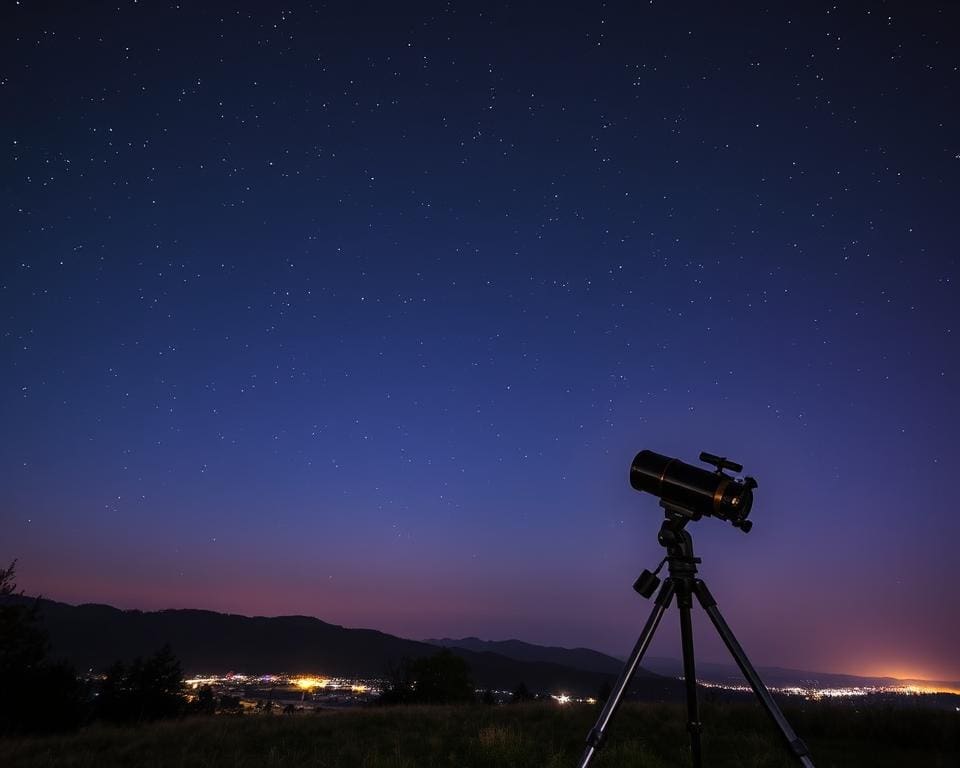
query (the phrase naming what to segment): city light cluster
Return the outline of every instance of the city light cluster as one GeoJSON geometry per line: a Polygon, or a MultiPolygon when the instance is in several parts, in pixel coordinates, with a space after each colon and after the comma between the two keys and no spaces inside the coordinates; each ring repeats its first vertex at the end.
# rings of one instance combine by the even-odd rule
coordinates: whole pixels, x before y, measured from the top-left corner
{"type": "Polygon", "coordinates": [[[573,703],[580,704],[588,704],[592,705],[597,703],[597,699],[590,697],[574,697],[562,692],[561,694],[551,694],[550,698],[562,705],[573,703]]]}
{"type": "MultiPolygon", "coordinates": [[[[842,699],[885,694],[908,695],[916,695],[942,693],[954,693],[941,687],[931,686],[921,686],[914,684],[900,684],[902,685],[874,686],[826,687],[802,686],[767,686],[771,692],[794,696],[799,696],[812,701],[816,701],[824,699],[842,699]]],[[[746,685],[722,684],[697,680],[698,684],[704,687],[743,692],[751,692],[751,688],[746,685]]]]}
{"type": "MultiPolygon", "coordinates": [[[[223,675],[195,675],[183,681],[192,693],[203,686],[209,686],[219,693],[237,697],[244,711],[255,711],[262,707],[264,702],[298,711],[316,706],[331,707],[351,706],[370,701],[382,692],[386,681],[375,679],[358,679],[310,674],[275,674],[253,675],[230,673],[223,675]]],[[[917,695],[948,692],[941,688],[910,683],[896,685],[876,686],[818,687],[814,685],[770,686],[769,690],[774,693],[800,697],[810,701],[852,699],[875,695],[917,695]]],[[[576,696],[568,692],[540,694],[562,706],[575,704],[594,705],[598,704],[597,698],[576,696]]],[[[744,684],[724,684],[699,680],[698,684],[706,688],[751,693],[751,688],[744,684]]],[[[477,689],[477,696],[492,695],[496,703],[511,701],[512,693],[507,691],[477,689]]]]}

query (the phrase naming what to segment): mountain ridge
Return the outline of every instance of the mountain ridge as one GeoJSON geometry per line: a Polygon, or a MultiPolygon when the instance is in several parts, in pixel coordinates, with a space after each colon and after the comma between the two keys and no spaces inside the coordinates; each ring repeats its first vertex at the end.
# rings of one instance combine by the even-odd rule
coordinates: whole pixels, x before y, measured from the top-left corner
{"type": "MultiPolygon", "coordinates": [[[[625,662],[595,650],[583,647],[567,648],[556,646],[542,646],[515,639],[499,641],[487,641],[472,637],[457,639],[445,638],[424,640],[429,644],[451,648],[455,647],[480,652],[491,652],[519,660],[528,661],[546,661],[589,671],[618,676],[625,662]]],[[[645,668],[641,668],[640,673],[649,672],[645,668]]]]}
{"type": "MultiPolygon", "coordinates": [[[[436,645],[394,636],[374,629],[348,628],[308,616],[252,617],[200,609],[124,610],[98,603],[73,605],[40,598],[8,597],[6,601],[35,602],[50,639],[52,657],[67,659],[79,669],[100,672],[115,661],[150,655],[165,643],[170,643],[187,674],[212,674],[232,672],[313,674],[386,680],[403,660],[436,654],[436,645]]],[[[615,679],[613,675],[540,660],[520,660],[487,651],[451,648],[451,652],[467,661],[477,687],[512,690],[522,682],[532,691],[591,696],[615,679]]],[[[674,700],[683,694],[678,681],[647,672],[636,677],[629,692],[635,697],[648,700],[674,700]]]]}
{"type": "MultiPolygon", "coordinates": [[[[766,685],[774,687],[857,687],[904,686],[937,687],[951,691],[960,690],[960,681],[951,681],[857,675],[845,673],[819,672],[779,666],[758,666],[757,670],[766,685]]],[[[598,670],[612,670],[610,674],[618,674],[625,661],[588,648],[569,649],[552,646],[542,646],[514,639],[499,641],[482,640],[473,636],[459,639],[430,639],[423,641],[442,647],[461,647],[472,650],[490,649],[509,657],[531,659],[562,659],[571,666],[591,660],[598,670]]],[[[697,659],[697,679],[701,682],[730,686],[739,686],[748,684],[739,669],[732,660],[728,663],[704,661],[697,659]]],[[[648,672],[674,678],[682,677],[682,660],[668,657],[644,656],[641,667],[648,672]]]]}

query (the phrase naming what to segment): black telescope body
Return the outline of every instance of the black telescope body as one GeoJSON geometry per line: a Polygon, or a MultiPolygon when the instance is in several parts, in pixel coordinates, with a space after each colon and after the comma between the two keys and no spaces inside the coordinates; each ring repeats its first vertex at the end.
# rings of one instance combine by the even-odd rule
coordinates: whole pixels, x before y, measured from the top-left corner
{"type": "Polygon", "coordinates": [[[726,521],[748,533],[753,524],[747,520],[753,501],[753,490],[758,484],[750,477],[739,480],[725,474],[723,470],[743,471],[741,465],[707,453],[701,453],[700,459],[717,467],[713,472],[645,449],[636,455],[630,470],[630,481],[633,489],[650,493],[659,497],[662,505],[669,513],[679,514],[695,520],[703,516],[712,516],[726,521]]]}

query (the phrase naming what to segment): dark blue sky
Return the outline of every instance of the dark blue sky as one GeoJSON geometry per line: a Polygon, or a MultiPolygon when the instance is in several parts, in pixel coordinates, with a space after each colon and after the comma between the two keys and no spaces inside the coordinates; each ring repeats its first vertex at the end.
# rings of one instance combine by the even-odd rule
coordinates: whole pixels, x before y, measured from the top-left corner
{"type": "MultiPolygon", "coordinates": [[[[477,635],[627,652],[649,608],[629,587],[640,570],[657,563],[660,508],[627,485],[629,461],[644,447],[694,462],[701,449],[736,457],[760,483],[749,537],[713,519],[693,526],[705,577],[755,662],[842,671],[959,679],[954,559],[960,528],[953,478],[959,460],[956,209],[960,194],[960,18],[950,3],[751,5],[683,4],[298,3],[285,12],[268,4],[5,3],[1,12],[0,353],[0,560],[18,557],[21,586],[57,599],[144,608],[193,606],[251,614],[301,613],[413,637],[477,635]]],[[[703,658],[724,658],[705,624],[697,639],[703,658]]],[[[653,652],[678,656],[673,620],[653,652]]]]}

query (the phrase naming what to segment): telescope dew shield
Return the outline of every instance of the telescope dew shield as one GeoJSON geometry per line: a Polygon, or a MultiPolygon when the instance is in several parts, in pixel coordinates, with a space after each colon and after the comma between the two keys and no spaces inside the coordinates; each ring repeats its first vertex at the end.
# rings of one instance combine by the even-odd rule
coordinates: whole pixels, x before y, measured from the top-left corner
{"type": "Polygon", "coordinates": [[[666,507],[696,519],[702,516],[712,516],[729,522],[747,532],[753,524],[746,520],[752,506],[753,496],[752,489],[756,487],[755,479],[748,477],[741,481],[723,473],[722,469],[733,467],[740,469],[739,465],[702,453],[701,458],[716,464],[718,469],[712,472],[645,449],[636,455],[630,469],[630,483],[634,489],[658,496],[666,507]]]}

